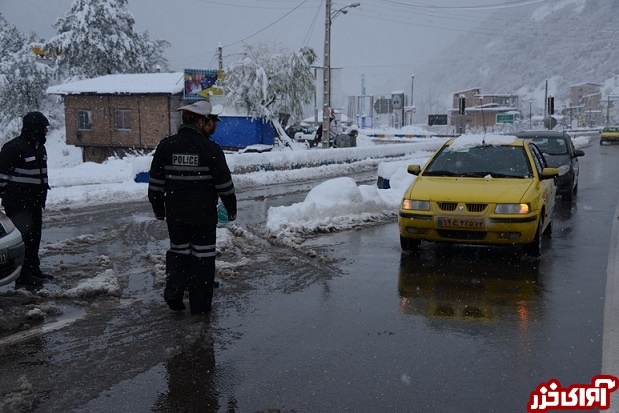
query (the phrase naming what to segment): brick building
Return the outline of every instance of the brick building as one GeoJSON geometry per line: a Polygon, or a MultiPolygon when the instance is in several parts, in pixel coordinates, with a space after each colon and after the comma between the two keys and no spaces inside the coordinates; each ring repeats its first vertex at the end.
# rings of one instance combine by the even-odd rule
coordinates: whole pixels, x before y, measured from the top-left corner
{"type": "Polygon", "coordinates": [[[181,121],[180,113],[175,110],[181,105],[184,84],[182,72],[174,73],[130,74],[109,75],[50,87],[46,90],[48,94],[62,95],[64,100],[67,144],[74,145],[82,148],[84,161],[101,162],[111,156],[154,149],[162,138],[176,132],[181,121]]]}
{"type": "Polygon", "coordinates": [[[477,128],[486,126],[489,127],[496,125],[497,121],[497,115],[512,115],[507,117],[516,121],[520,115],[519,106],[519,98],[517,95],[503,94],[482,94],[480,88],[473,88],[457,92],[452,95],[453,107],[451,111],[451,125],[458,127],[463,126],[477,128]],[[465,115],[459,115],[460,97],[465,99],[465,115]]]}
{"type": "Polygon", "coordinates": [[[606,120],[604,114],[602,104],[602,85],[593,83],[584,83],[570,86],[570,105],[567,109],[565,114],[573,121],[577,120],[576,126],[591,126],[591,127],[604,125],[606,120]]]}

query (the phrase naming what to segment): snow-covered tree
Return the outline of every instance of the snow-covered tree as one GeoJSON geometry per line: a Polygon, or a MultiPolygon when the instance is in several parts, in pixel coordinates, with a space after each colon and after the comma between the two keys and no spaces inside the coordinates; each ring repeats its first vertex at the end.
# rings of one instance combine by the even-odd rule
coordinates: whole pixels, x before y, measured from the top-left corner
{"type": "Polygon", "coordinates": [[[36,56],[30,49],[30,45],[26,44],[18,51],[4,56],[1,67],[0,94],[0,130],[4,131],[11,123],[15,123],[7,133],[14,133],[17,127],[16,120],[26,113],[31,111],[42,110],[49,98],[46,94],[46,90],[49,85],[52,73],[48,65],[39,62],[36,56]]]}
{"type": "Polygon", "coordinates": [[[0,55],[0,59],[4,59],[8,54],[16,52],[23,47],[27,40],[25,36],[13,25],[8,22],[0,12],[0,50],[2,50],[2,54],[0,55]]]}
{"type": "Polygon", "coordinates": [[[138,33],[134,31],[135,20],[128,8],[128,0],[74,0],[68,12],[53,24],[59,33],[47,42],[47,47],[51,50],[56,49],[61,52],[57,60],[57,68],[63,77],[94,77],[102,75],[121,73],[143,73],[167,70],[167,62],[163,55],[163,49],[170,44],[163,40],[151,41],[147,33],[138,33]]]}
{"type": "Polygon", "coordinates": [[[227,98],[227,103],[232,105],[238,110],[246,112],[249,116],[268,119],[273,122],[280,136],[286,140],[286,135],[278,119],[280,114],[285,114],[297,116],[302,114],[304,106],[312,101],[314,88],[314,78],[311,66],[316,59],[316,55],[312,48],[303,48],[296,52],[290,52],[278,45],[270,46],[263,44],[257,45],[245,45],[242,57],[237,61],[226,68],[223,85],[227,98]]]}
{"type": "Polygon", "coordinates": [[[13,25],[7,22],[4,17],[0,14],[0,48],[3,52],[0,56],[0,144],[17,134],[21,125],[20,118],[29,111],[42,110],[49,99],[45,92],[51,77],[51,69],[46,65],[38,62],[38,58],[30,48],[31,41],[40,40],[32,36],[28,37],[23,34],[13,25]]]}

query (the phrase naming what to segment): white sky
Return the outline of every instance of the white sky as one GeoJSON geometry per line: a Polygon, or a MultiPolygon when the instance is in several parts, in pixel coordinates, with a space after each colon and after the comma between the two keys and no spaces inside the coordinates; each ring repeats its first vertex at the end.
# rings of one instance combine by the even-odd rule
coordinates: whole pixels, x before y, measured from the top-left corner
{"type": "MultiPolygon", "coordinates": [[[[361,95],[362,76],[365,76],[366,94],[385,95],[397,90],[408,92],[411,88],[411,76],[423,68],[430,59],[437,56],[460,35],[476,27],[492,13],[501,8],[506,13],[517,12],[518,7],[502,7],[506,3],[537,3],[545,0],[417,0],[413,2],[397,0],[367,0],[361,1],[361,6],[335,18],[332,27],[332,67],[342,67],[343,91],[345,95],[361,95]]],[[[164,38],[173,45],[165,51],[173,71],[187,68],[217,68],[216,49],[220,42],[224,48],[224,65],[235,60],[235,54],[241,50],[242,43],[277,42],[294,51],[306,45],[315,49],[321,64],[324,47],[325,0],[129,0],[129,8],[136,20],[136,31],[148,31],[153,39],[164,38]]],[[[51,25],[69,9],[73,0],[0,0],[0,11],[8,21],[26,33],[33,31],[45,39],[57,34],[51,25]]],[[[334,1],[331,9],[336,10],[350,3],[346,1],[334,1]]],[[[424,81],[418,77],[414,81],[424,81]]]]}

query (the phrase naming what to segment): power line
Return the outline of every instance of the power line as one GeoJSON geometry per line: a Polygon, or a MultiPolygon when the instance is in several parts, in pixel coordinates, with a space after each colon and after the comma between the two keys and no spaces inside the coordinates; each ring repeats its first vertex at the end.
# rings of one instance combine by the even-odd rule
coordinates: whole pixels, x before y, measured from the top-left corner
{"type": "Polygon", "coordinates": [[[302,45],[305,47],[309,41],[310,36],[314,29],[317,22],[320,11],[321,10],[323,5],[323,1],[321,0],[316,10],[316,12],[313,19],[302,45]]]}
{"type": "Polygon", "coordinates": [[[238,41],[228,44],[222,47],[228,47],[241,43],[246,40],[257,35],[258,34],[266,30],[285,18],[286,17],[299,8],[309,0],[303,0],[300,4],[295,7],[281,17],[265,27],[254,33],[238,41]]]}
{"type": "Polygon", "coordinates": [[[414,8],[419,8],[431,10],[434,9],[468,10],[484,10],[508,8],[534,4],[544,2],[549,0],[518,0],[507,3],[484,5],[462,6],[445,6],[425,5],[394,0],[378,0],[382,2],[406,6],[414,8]]]}

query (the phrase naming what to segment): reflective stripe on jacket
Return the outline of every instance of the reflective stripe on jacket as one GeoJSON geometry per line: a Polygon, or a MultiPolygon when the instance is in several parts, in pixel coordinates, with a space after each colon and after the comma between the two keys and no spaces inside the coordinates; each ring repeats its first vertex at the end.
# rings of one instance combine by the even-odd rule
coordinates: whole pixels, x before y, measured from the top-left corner
{"type": "Polygon", "coordinates": [[[220,197],[230,214],[236,213],[236,198],[233,181],[223,152],[217,143],[211,141],[192,125],[182,125],[178,133],[162,140],[159,144],[153,157],[150,171],[148,196],[156,216],[166,216],[172,223],[217,223],[216,205],[220,197]]]}
{"type": "Polygon", "coordinates": [[[45,146],[34,143],[25,136],[21,135],[5,144],[0,151],[0,195],[2,199],[2,204],[9,207],[29,209],[44,208],[48,189],[47,158],[45,146]]]}

